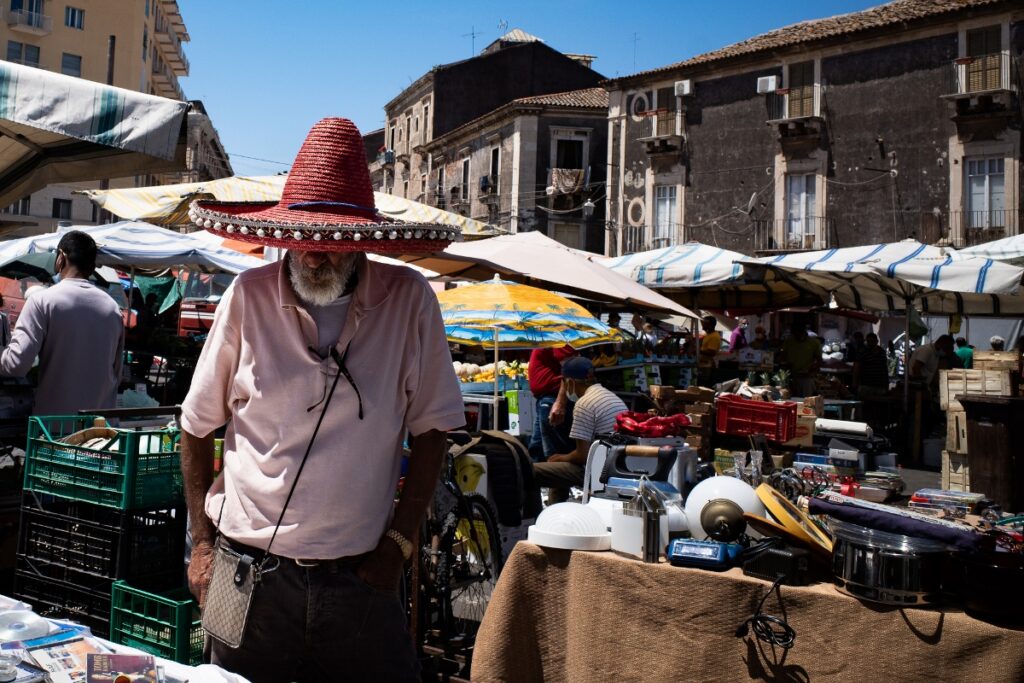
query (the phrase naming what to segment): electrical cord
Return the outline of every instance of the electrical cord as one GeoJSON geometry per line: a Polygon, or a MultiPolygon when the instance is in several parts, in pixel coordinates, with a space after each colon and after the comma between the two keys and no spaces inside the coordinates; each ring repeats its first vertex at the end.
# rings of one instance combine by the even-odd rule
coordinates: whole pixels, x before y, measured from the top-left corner
{"type": "Polygon", "coordinates": [[[790,649],[795,644],[796,632],[784,619],[772,615],[764,614],[761,610],[768,596],[777,591],[781,601],[780,583],[786,579],[785,575],[778,577],[762,598],[754,615],[738,626],[735,633],[736,637],[743,638],[751,629],[759,640],[784,649],[790,649]]]}

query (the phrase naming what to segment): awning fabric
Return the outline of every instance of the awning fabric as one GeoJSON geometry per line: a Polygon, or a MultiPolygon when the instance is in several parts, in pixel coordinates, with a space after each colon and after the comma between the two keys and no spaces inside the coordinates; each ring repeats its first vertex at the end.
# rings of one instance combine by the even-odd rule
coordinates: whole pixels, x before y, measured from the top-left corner
{"type": "Polygon", "coordinates": [[[1009,237],[984,243],[958,250],[958,253],[964,256],[971,256],[985,258],[1007,262],[1013,265],[1024,266],[1024,235],[1015,235],[1009,237]]]}
{"type": "Polygon", "coordinates": [[[989,259],[966,257],[951,250],[907,240],[901,242],[788,254],[742,261],[749,272],[766,268],[766,279],[783,279],[832,297],[838,305],[859,310],[884,311],[903,311],[911,307],[933,314],[1010,315],[1024,313],[1024,300],[1020,286],[1023,269],[989,259]]]}
{"type": "MultiPolygon", "coordinates": [[[[141,220],[165,226],[189,226],[188,207],[195,199],[214,199],[221,201],[272,202],[280,199],[287,175],[266,176],[238,176],[197,183],[191,183],[139,188],[83,191],[96,205],[119,217],[129,220],[141,220]]],[[[488,224],[457,214],[388,194],[374,192],[376,207],[381,213],[403,220],[419,222],[433,222],[460,227],[464,237],[483,237],[495,234],[495,230],[488,224]]]]}
{"type": "MultiPolygon", "coordinates": [[[[266,265],[264,261],[226,248],[203,242],[190,236],[146,223],[126,221],[102,226],[83,226],[72,228],[90,234],[95,240],[99,249],[97,263],[126,269],[131,267],[148,268],[189,267],[207,272],[239,273],[254,267],[266,265]]],[[[57,232],[0,243],[0,265],[13,261],[27,254],[55,250],[63,232],[57,232]]]]}
{"type": "Polygon", "coordinates": [[[69,183],[185,169],[185,117],[189,103],[152,96],[8,62],[0,62],[0,206],[5,206],[52,183],[69,183]]]}

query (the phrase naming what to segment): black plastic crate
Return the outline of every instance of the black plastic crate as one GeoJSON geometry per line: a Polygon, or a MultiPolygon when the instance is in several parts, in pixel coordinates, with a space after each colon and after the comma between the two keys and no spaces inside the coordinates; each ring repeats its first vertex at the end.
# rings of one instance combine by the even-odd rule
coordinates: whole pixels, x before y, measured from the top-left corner
{"type": "Polygon", "coordinates": [[[37,575],[24,572],[19,568],[14,573],[14,596],[31,604],[35,612],[42,616],[72,620],[90,627],[95,635],[105,638],[109,637],[109,624],[111,605],[110,589],[104,593],[37,575]]]}
{"type": "Polygon", "coordinates": [[[66,576],[56,576],[80,586],[81,581],[71,581],[70,575],[80,575],[106,579],[126,579],[140,585],[155,587],[170,587],[182,584],[186,516],[183,508],[143,511],[121,511],[80,502],[63,500],[29,493],[25,495],[21,512],[18,556],[36,566],[48,565],[53,571],[46,571],[47,575],[53,575],[56,570],[65,570],[66,576]]]}

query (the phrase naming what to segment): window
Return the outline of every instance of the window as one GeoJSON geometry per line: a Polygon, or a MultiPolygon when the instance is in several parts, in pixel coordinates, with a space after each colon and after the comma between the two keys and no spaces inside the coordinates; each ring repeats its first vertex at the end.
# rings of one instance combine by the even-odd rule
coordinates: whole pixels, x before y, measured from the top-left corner
{"type": "Polygon", "coordinates": [[[490,184],[491,192],[495,194],[499,194],[500,161],[500,147],[495,147],[491,149],[490,168],[490,184]]]}
{"type": "Polygon", "coordinates": [[[148,27],[144,27],[142,42],[142,57],[144,63],[147,59],[148,43],[148,27]]]}
{"type": "Polygon", "coordinates": [[[40,60],[40,50],[38,46],[25,44],[15,41],[8,41],[7,58],[10,61],[30,66],[38,67],[40,60]]]}
{"type": "Polygon", "coordinates": [[[390,141],[389,145],[389,149],[394,150],[395,146],[395,142],[396,126],[394,122],[391,123],[390,133],[389,137],[390,141]]]}
{"type": "Polygon", "coordinates": [[[427,139],[429,122],[429,117],[430,105],[426,103],[423,107],[423,137],[425,141],[427,139]]]}
{"type": "Polygon", "coordinates": [[[1002,73],[1003,59],[1001,54],[1002,46],[1002,33],[1000,24],[966,32],[966,56],[973,58],[966,66],[966,83],[968,92],[975,92],[998,89],[1008,86],[1003,82],[1002,73]]]}
{"type": "Polygon", "coordinates": [[[420,192],[421,198],[426,198],[427,188],[427,174],[421,174],[420,179],[420,192]]]}
{"type": "Polygon", "coordinates": [[[72,201],[69,199],[64,199],[54,198],[52,206],[52,217],[56,219],[65,220],[71,220],[72,201]]]}
{"type": "Polygon", "coordinates": [[[400,127],[398,127],[398,142],[402,142],[403,138],[402,137],[402,128],[400,127]]]}
{"type": "Polygon", "coordinates": [[[562,169],[582,169],[584,157],[584,141],[577,139],[558,139],[556,145],[556,159],[555,167],[562,169]]]}
{"type": "Polygon", "coordinates": [[[150,1],[152,0],[145,0],[145,16],[148,17],[150,16],[150,1]]]}
{"type": "Polygon", "coordinates": [[[673,185],[655,185],[655,208],[654,215],[653,248],[659,248],[672,245],[675,241],[676,233],[677,199],[677,187],[673,185]]]}
{"type": "Polygon", "coordinates": [[[419,130],[419,122],[420,120],[418,115],[414,119],[414,129],[417,133],[419,130]]]}
{"type": "Polygon", "coordinates": [[[784,238],[787,248],[806,249],[814,249],[816,244],[817,226],[818,218],[816,214],[816,174],[788,174],[786,186],[787,196],[786,234],[784,238]]]}
{"type": "Polygon", "coordinates": [[[409,196],[409,183],[408,181],[404,181],[403,186],[403,197],[407,198],[408,200],[409,196]]]}
{"type": "Polygon", "coordinates": [[[814,61],[804,62],[788,66],[788,118],[797,118],[815,116],[814,69],[814,61]]]}
{"type": "Polygon", "coordinates": [[[405,136],[407,141],[411,142],[411,116],[406,116],[405,136]]]}
{"type": "Polygon", "coordinates": [[[469,197],[470,169],[470,158],[467,157],[462,160],[462,172],[460,192],[460,197],[462,201],[467,201],[469,197]]]}
{"type": "Polygon", "coordinates": [[[439,206],[443,207],[445,199],[444,194],[444,167],[442,166],[437,169],[437,175],[436,194],[439,206]]]}
{"type": "Polygon", "coordinates": [[[30,215],[30,196],[26,196],[15,202],[9,206],[3,209],[2,213],[9,214],[21,215],[25,216],[30,215]]]}
{"type": "Polygon", "coordinates": [[[966,162],[967,183],[968,219],[965,223],[968,228],[981,229],[1005,226],[1005,216],[1004,158],[968,158],[966,162]]]}
{"type": "Polygon", "coordinates": [[[84,29],[84,16],[85,10],[68,6],[65,6],[65,26],[71,28],[82,30],[84,29]]]}
{"type": "Polygon", "coordinates": [[[62,53],[61,72],[66,75],[77,77],[81,77],[81,68],[82,60],[81,56],[66,53],[62,53]]]}

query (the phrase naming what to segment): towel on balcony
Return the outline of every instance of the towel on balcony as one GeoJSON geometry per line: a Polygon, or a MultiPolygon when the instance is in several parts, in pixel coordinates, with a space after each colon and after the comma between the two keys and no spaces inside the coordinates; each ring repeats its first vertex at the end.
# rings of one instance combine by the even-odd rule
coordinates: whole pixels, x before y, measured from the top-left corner
{"type": "Polygon", "coordinates": [[[563,169],[555,168],[551,170],[551,185],[554,189],[554,195],[560,195],[579,193],[583,188],[585,173],[583,169],[563,169]]]}

